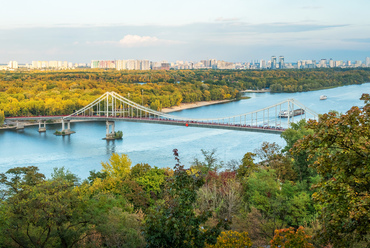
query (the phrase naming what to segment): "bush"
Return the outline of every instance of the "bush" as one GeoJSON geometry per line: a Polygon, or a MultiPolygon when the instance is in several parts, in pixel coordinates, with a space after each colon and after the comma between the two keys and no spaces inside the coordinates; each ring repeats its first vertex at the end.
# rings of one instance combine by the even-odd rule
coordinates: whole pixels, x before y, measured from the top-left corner
{"type": "Polygon", "coordinates": [[[275,230],[275,235],[271,241],[270,240],[271,248],[311,248],[315,247],[308,241],[311,239],[311,236],[305,234],[304,229],[301,225],[295,232],[293,227],[287,228],[285,229],[275,230]]]}
{"type": "Polygon", "coordinates": [[[247,232],[241,232],[241,233],[234,231],[231,230],[226,232],[221,232],[220,236],[217,239],[217,243],[214,245],[206,245],[206,248],[240,248],[245,248],[252,247],[252,243],[250,238],[249,237],[247,232]]]}

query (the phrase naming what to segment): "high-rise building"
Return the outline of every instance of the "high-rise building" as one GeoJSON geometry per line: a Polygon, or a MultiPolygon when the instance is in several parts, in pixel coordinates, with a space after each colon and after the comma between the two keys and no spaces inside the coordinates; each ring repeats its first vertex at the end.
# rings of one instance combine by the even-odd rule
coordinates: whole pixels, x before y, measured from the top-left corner
{"type": "Polygon", "coordinates": [[[18,62],[16,61],[10,61],[8,64],[8,68],[11,69],[18,69],[18,62]]]}
{"type": "Polygon", "coordinates": [[[260,67],[261,69],[265,69],[266,67],[266,61],[262,59],[260,61],[260,67]]]}
{"type": "Polygon", "coordinates": [[[285,56],[279,56],[279,69],[284,69],[285,68],[284,57],[285,56]]]}
{"type": "Polygon", "coordinates": [[[365,61],[365,65],[368,67],[370,67],[370,57],[366,57],[365,61]]]}
{"type": "Polygon", "coordinates": [[[327,67],[327,59],[321,59],[319,63],[319,67],[327,67]]]}
{"type": "Polygon", "coordinates": [[[150,70],[150,61],[148,60],[142,60],[140,65],[140,69],[143,70],[150,70]]]}
{"type": "Polygon", "coordinates": [[[97,60],[92,60],[91,64],[91,68],[94,69],[95,68],[99,68],[99,61],[97,60]]]}
{"type": "Polygon", "coordinates": [[[331,60],[330,58],[329,63],[329,67],[332,68],[335,66],[335,63],[332,58],[331,60]]]}
{"type": "Polygon", "coordinates": [[[276,69],[276,65],[277,61],[276,63],[277,59],[276,61],[276,56],[272,56],[271,59],[271,67],[269,68],[274,69],[276,69]]]}

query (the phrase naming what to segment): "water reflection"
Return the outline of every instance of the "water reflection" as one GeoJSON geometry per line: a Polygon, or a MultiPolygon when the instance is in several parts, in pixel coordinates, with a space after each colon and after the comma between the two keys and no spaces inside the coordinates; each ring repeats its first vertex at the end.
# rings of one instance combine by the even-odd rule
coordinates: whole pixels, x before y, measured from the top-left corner
{"type": "Polygon", "coordinates": [[[106,154],[108,155],[112,155],[110,154],[116,153],[116,146],[115,144],[116,140],[106,140],[106,154]]]}
{"type": "Polygon", "coordinates": [[[63,144],[66,145],[71,145],[71,135],[64,135],[66,136],[61,136],[63,141],[63,144]]]}

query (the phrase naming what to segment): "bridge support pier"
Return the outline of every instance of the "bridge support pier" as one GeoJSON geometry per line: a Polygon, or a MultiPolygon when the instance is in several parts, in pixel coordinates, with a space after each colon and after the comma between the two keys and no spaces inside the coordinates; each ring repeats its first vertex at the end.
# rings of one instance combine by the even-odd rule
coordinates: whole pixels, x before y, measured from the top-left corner
{"type": "Polygon", "coordinates": [[[75,133],[74,131],[71,131],[70,126],[70,120],[61,119],[63,120],[61,120],[62,126],[62,130],[61,132],[57,131],[53,134],[60,136],[62,136],[69,135],[75,133]],[[67,124],[67,129],[65,129],[65,124],[67,124]]]}
{"type": "Polygon", "coordinates": [[[70,127],[70,120],[66,120],[62,119],[62,132],[67,132],[65,133],[70,132],[71,132],[70,127]],[[67,129],[65,129],[65,122],[67,125],[67,129]]]}
{"type": "Polygon", "coordinates": [[[16,121],[16,130],[20,130],[24,129],[24,124],[19,122],[20,121],[16,121]]]}
{"type": "Polygon", "coordinates": [[[46,121],[44,120],[43,124],[41,120],[39,122],[39,127],[38,132],[46,132],[46,121]]]}
{"type": "Polygon", "coordinates": [[[115,139],[115,122],[113,121],[106,121],[106,139],[115,139]],[[110,133],[110,126],[112,126],[112,130],[110,133]]]}

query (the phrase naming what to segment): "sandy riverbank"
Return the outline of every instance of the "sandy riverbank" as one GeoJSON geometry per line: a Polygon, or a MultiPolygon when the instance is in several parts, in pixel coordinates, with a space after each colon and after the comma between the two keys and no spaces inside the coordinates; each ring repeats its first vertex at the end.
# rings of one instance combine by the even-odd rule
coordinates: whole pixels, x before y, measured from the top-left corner
{"type": "Polygon", "coordinates": [[[263,89],[259,90],[243,90],[239,92],[246,93],[266,93],[270,92],[270,89],[263,89]]]}
{"type": "Polygon", "coordinates": [[[226,103],[234,100],[218,100],[216,101],[206,101],[191,103],[181,103],[180,106],[174,106],[170,108],[164,108],[163,107],[162,112],[167,113],[179,111],[187,109],[196,108],[210,105],[226,103]]]}

